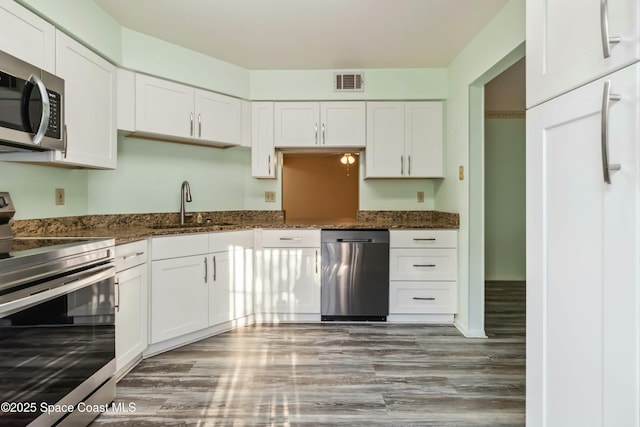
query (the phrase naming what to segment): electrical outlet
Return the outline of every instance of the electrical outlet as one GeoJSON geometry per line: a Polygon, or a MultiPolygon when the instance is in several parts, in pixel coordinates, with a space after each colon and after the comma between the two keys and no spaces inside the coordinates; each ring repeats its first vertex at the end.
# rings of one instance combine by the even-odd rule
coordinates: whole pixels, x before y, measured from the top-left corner
{"type": "Polygon", "coordinates": [[[459,172],[458,177],[459,175],[459,180],[464,180],[464,166],[460,165],[462,166],[459,166],[459,172]]]}
{"type": "Polygon", "coordinates": [[[276,192],[272,191],[266,191],[265,194],[265,202],[269,202],[272,203],[276,201],[276,192]]]}
{"type": "Polygon", "coordinates": [[[424,191],[418,191],[417,194],[417,202],[420,203],[424,203],[424,191]]]}
{"type": "Polygon", "coordinates": [[[65,192],[64,188],[56,188],[55,191],[55,204],[58,205],[64,205],[65,203],[65,192]]]}

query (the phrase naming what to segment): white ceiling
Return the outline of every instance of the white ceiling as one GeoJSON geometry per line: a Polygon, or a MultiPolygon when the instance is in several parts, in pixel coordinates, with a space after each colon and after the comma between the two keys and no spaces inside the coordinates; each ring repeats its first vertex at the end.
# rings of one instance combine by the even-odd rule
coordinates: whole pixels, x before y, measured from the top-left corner
{"type": "Polygon", "coordinates": [[[93,0],[123,26],[249,69],[341,69],[446,67],[456,55],[491,19],[508,0],[93,0]]]}

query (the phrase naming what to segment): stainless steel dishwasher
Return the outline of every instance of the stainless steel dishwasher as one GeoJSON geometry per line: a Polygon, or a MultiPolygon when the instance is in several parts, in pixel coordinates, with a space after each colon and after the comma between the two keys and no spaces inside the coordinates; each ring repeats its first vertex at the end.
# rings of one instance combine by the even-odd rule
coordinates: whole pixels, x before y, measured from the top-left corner
{"type": "Polygon", "coordinates": [[[385,321],[388,314],[389,288],[389,230],[346,230],[322,229],[321,236],[322,270],[321,281],[321,319],[325,321],[340,320],[385,321]]]}

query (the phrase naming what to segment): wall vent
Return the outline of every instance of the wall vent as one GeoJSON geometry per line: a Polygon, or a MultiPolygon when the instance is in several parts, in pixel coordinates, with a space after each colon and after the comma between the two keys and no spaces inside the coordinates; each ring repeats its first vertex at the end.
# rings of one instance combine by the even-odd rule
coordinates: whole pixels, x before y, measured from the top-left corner
{"type": "Polygon", "coordinates": [[[364,73],[334,73],[334,91],[364,91],[364,73]]]}

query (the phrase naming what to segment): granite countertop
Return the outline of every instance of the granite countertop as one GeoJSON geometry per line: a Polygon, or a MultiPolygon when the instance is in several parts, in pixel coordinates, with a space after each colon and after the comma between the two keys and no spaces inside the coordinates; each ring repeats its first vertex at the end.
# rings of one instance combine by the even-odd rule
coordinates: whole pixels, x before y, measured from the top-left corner
{"type": "Polygon", "coordinates": [[[209,232],[230,231],[261,228],[278,229],[293,229],[298,228],[315,229],[322,228],[345,229],[422,229],[426,228],[449,229],[459,229],[459,214],[433,211],[359,211],[357,219],[311,220],[284,220],[284,214],[279,211],[225,211],[203,213],[203,223],[199,224],[193,222],[179,227],[176,214],[154,214],[104,215],[40,219],[15,221],[11,224],[16,237],[113,237],[118,245],[156,236],[209,232]]]}

